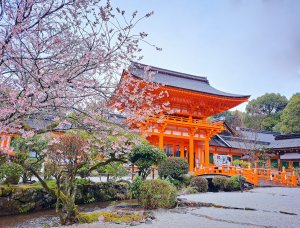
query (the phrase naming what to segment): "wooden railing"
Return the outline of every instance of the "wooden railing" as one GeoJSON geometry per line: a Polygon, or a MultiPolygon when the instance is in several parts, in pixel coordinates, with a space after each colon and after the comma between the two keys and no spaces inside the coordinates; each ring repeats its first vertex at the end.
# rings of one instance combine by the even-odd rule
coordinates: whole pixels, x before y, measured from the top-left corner
{"type": "Polygon", "coordinates": [[[292,171],[285,171],[287,170],[281,171],[268,169],[264,169],[240,168],[233,166],[213,166],[209,167],[205,167],[195,170],[194,175],[196,176],[203,175],[207,175],[211,174],[230,176],[241,175],[245,177],[246,181],[255,185],[256,187],[258,184],[260,179],[269,180],[283,185],[290,186],[297,186],[297,181],[295,173],[292,171]]]}
{"type": "MultiPolygon", "coordinates": [[[[164,115],[163,119],[171,122],[175,122],[179,123],[188,124],[205,125],[214,126],[218,125],[223,126],[223,123],[221,122],[212,122],[204,120],[191,118],[175,116],[171,115],[164,115]]],[[[152,118],[157,120],[160,118],[156,117],[152,117],[152,118]]]]}

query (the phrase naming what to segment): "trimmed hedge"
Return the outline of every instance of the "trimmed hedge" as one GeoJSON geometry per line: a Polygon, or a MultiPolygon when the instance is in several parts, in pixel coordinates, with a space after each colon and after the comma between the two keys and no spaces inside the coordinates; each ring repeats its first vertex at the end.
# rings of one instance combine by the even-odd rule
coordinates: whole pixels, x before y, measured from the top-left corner
{"type": "Polygon", "coordinates": [[[1,166],[0,169],[0,176],[1,174],[2,178],[5,178],[4,183],[9,185],[11,184],[15,185],[19,183],[19,180],[24,171],[23,167],[20,165],[16,163],[10,162],[11,163],[6,163],[1,166]]]}
{"type": "Polygon", "coordinates": [[[212,181],[213,184],[216,190],[221,191],[223,191],[225,187],[225,184],[228,178],[227,178],[223,176],[217,176],[213,178],[212,181]]]}
{"type": "Polygon", "coordinates": [[[191,185],[192,187],[196,187],[199,192],[207,192],[208,190],[208,182],[206,178],[199,176],[194,177],[191,181],[191,185]]]}
{"type": "Polygon", "coordinates": [[[171,208],[175,207],[176,203],[177,192],[174,186],[171,185],[168,181],[159,179],[156,179],[152,180],[145,180],[142,184],[140,188],[140,192],[138,198],[139,202],[143,207],[147,209],[166,208],[171,208]]]}
{"type": "Polygon", "coordinates": [[[241,186],[240,185],[242,184],[243,185],[245,181],[245,178],[244,177],[240,177],[243,178],[241,180],[242,183],[240,183],[240,178],[239,176],[235,175],[237,176],[233,176],[226,180],[224,187],[224,190],[227,191],[236,191],[241,190],[241,186]]]}
{"type": "Polygon", "coordinates": [[[174,157],[170,157],[161,162],[158,167],[158,173],[160,177],[160,178],[164,178],[171,177],[178,180],[182,178],[183,175],[188,173],[189,170],[188,163],[185,159],[181,158],[174,157]]]}

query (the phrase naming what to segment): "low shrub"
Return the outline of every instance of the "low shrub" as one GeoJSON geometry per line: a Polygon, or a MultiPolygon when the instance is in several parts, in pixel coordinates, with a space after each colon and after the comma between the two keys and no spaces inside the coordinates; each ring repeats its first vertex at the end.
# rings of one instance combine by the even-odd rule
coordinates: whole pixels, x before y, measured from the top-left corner
{"type": "Polygon", "coordinates": [[[181,194],[184,195],[190,194],[194,194],[198,193],[198,188],[189,186],[185,188],[181,191],[180,195],[181,194]]]}
{"type": "Polygon", "coordinates": [[[182,176],[182,181],[183,183],[186,187],[190,185],[191,183],[191,181],[194,176],[192,175],[187,174],[182,176]]]}
{"type": "Polygon", "coordinates": [[[94,183],[89,179],[81,178],[80,178],[76,178],[75,182],[76,182],[77,185],[86,185],[94,183]]]}
{"type": "Polygon", "coordinates": [[[142,186],[143,181],[141,176],[135,176],[135,177],[132,183],[131,184],[129,189],[131,194],[131,198],[138,198],[140,194],[141,184],[142,186]]]}
{"type": "Polygon", "coordinates": [[[173,177],[168,176],[168,177],[164,179],[176,187],[177,189],[181,189],[183,186],[183,182],[180,180],[172,178],[173,177]]]}
{"type": "Polygon", "coordinates": [[[197,177],[192,178],[191,183],[191,187],[196,187],[199,193],[200,192],[207,192],[208,190],[208,183],[207,179],[203,178],[205,177],[195,176],[197,177]]]}
{"type": "Polygon", "coordinates": [[[237,176],[233,176],[226,180],[224,187],[224,190],[227,191],[237,191],[241,189],[241,185],[244,185],[245,179],[245,178],[241,176],[242,177],[235,175],[237,176]],[[241,180],[239,179],[242,178],[241,180]],[[242,183],[239,182],[241,181],[242,183]]]}
{"type": "Polygon", "coordinates": [[[225,184],[228,178],[227,178],[223,176],[217,176],[213,178],[212,181],[213,184],[216,190],[221,191],[223,191],[225,187],[225,184]]]}
{"type": "Polygon", "coordinates": [[[19,182],[19,180],[24,171],[23,167],[20,165],[16,163],[10,162],[11,163],[6,163],[4,164],[0,167],[1,171],[0,171],[2,175],[5,180],[4,182],[9,185],[12,184],[18,184],[19,182]]]}
{"type": "Polygon", "coordinates": [[[173,208],[176,204],[177,191],[176,191],[175,187],[171,185],[168,181],[159,179],[154,179],[156,180],[145,180],[142,184],[140,189],[140,193],[138,198],[139,202],[143,207],[147,209],[166,208],[173,208]]]}
{"type": "Polygon", "coordinates": [[[239,167],[245,168],[249,168],[250,167],[250,163],[248,162],[247,162],[240,160],[234,160],[233,162],[234,166],[239,167]]]}
{"type": "Polygon", "coordinates": [[[180,180],[184,174],[187,174],[189,170],[188,163],[185,159],[181,158],[174,157],[170,157],[161,162],[158,167],[158,175],[162,178],[172,177],[174,179],[180,180]]]}

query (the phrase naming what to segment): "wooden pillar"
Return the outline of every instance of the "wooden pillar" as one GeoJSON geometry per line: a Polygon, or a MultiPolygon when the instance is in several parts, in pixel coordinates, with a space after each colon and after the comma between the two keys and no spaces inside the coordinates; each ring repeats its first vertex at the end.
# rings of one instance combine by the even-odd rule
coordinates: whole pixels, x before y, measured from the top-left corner
{"type": "Polygon", "coordinates": [[[190,136],[189,143],[189,168],[190,172],[193,172],[194,170],[194,140],[192,136],[190,136]]]}
{"type": "Polygon", "coordinates": [[[164,145],[163,138],[163,133],[160,133],[159,136],[159,148],[163,150],[164,149],[163,146],[164,145]]]}
{"type": "Polygon", "coordinates": [[[184,158],[184,146],[182,141],[180,144],[180,158],[184,158]]]}
{"type": "Polygon", "coordinates": [[[206,138],[204,142],[204,146],[205,160],[205,166],[208,167],[209,165],[209,138],[206,138]]]}
{"type": "MultiPolygon", "coordinates": [[[[278,158],[278,170],[281,170],[282,168],[282,166],[280,158],[278,158]]],[[[279,156],[280,156],[280,155],[279,154],[279,156]]]]}
{"type": "Polygon", "coordinates": [[[268,169],[272,168],[271,167],[271,160],[269,158],[267,161],[268,169]]]}
{"type": "Polygon", "coordinates": [[[292,169],[293,167],[293,161],[289,161],[288,166],[289,164],[289,169],[292,169]]]}

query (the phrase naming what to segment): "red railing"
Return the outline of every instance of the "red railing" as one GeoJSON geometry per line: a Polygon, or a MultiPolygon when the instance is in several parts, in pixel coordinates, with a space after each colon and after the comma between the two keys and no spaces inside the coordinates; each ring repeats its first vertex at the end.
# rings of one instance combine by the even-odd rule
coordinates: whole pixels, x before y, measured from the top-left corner
{"type": "Polygon", "coordinates": [[[283,185],[290,186],[297,186],[297,181],[296,176],[293,170],[285,170],[281,171],[268,169],[244,168],[241,168],[233,166],[213,166],[209,167],[204,167],[196,170],[194,173],[195,176],[203,175],[216,174],[228,176],[243,175],[241,176],[245,177],[246,181],[255,185],[257,187],[260,179],[269,180],[283,185]]]}

